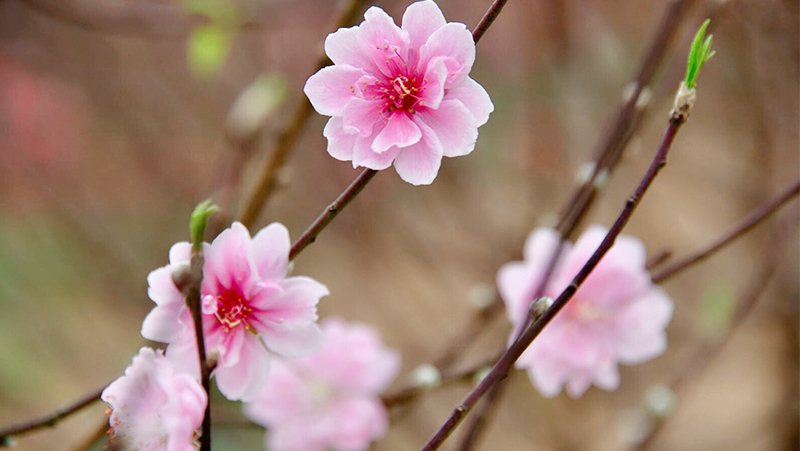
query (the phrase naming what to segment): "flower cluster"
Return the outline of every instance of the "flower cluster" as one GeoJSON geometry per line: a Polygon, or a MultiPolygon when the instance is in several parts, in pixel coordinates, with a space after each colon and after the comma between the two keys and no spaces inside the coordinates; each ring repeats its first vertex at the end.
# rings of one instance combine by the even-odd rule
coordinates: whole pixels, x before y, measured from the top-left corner
{"type": "MultiPolygon", "coordinates": [[[[299,357],[318,351],[324,338],[317,324],[316,306],[320,298],[328,294],[327,287],[307,277],[287,277],[290,242],[287,229],[279,223],[271,224],[252,237],[241,223],[235,223],[209,244],[204,244],[204,265],[201,291],[203,326],[206,348],[218,351],[219,359],[213,374],[220,390],[228,399],[250,401],[260,391],[268,377],[270,353],[291,357],[299,357]]],[[[148,276],[150,298],[157,304],[142,324],[142,335],[147,339],[168,343],[167,356],[181,370],[199,375],[195,335],[192,317],[172,279],[172,272],[191,261],[191,245],[187,242],[174,244],[170,252],[170,264],[154,271],[148,276]]]]}
{"type": "Polygon", "coordinates": [[[319,71],[307,81],[304,91],[318,113],[331,117],[324,130],[330,156],[343,161],[352,161],[354,167],[365,167],[377,170],[388,168],[392,163],[402,179],[415,185],[430,184],[437,175],[443,156],[452,157],[468,154],[474,149],[478,134],[478,127],[486,123],[494,107],[486,91],[469,76],[475,57],[475,43],[463,23],[447,23],[435,1],[416,2],[407,8],[400,27],[379,7],[371,7],[365,14],[365,20],[358,26],[340,29],[326,38],[325,51],[334,64],[319,71]]]}
{"type": "MultiPolygon", "coordinates": [[[[663,353],[667,345],[665,331],[673,313],[673,302],[663,290],[652,283],[645,266],[645,246],[636,238],[624,235],[617,238],[616,242],[566,306],[541,333],[515,364],[517,368],[526,369],[534,386],[547,398],[557,395],[565,383],[569,396],[581,396],[593,383],[604,390],[615,390],[620,384],[617,363],[636,364],[649,360],[663,353]]],[[[513,340],[525,323],[531,301],[545,274],[549,262],[558,245],[559,237],[556,230],[541,228],[533,231],[527,240],[524,250],[525,261],[508,263],[500,269],[497,279],[499,289],[507,308],[507,315],[514,327],[508,340],[513,340]]],[[[597,248],[606,234],[606,229],[593,225],[580,237],[573,247],[565,242],[551,277],[542,294],[554,298],[564,290],[597,248]]]]}
{"type": "Polygon", "coordinates": [[[126,369],[125,374],[106,388],[102,394],[102,399],[111,406],[110,425],[110,439],[115,449],[147,451],[195,451],[195,434],[203,419],[207,401],[206,393],[197,381],[188,374],[177,372],[161,351],[155,351],[144,346],[133,360],[132,365],[126,369]]]}
{"type": "Polygon", "coordinates": [[[317,451],[336,450],[359,451],[368,449],[370,442],[384,435],[388,427],[388,414],[378,395],[387,388],[399,370],[400,358],[398,353],[384,347],[376,330],[365,324],[347,323],[337,318],[328,318],[321,323],[327,340],[320,352],[301,359],[275,359],[272,374],[263,390],[254,402],[246,406],[246,415],[255,422],[269,428],[266,443],[266,449],[278,451],[317,451]]]}

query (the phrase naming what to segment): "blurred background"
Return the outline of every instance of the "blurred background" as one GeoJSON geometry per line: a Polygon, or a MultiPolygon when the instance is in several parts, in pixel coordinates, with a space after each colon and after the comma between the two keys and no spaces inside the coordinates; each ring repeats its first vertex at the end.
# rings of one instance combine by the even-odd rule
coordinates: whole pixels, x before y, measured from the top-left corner
{"type": "MultiPolygon", "coordinates": [[[[153,306],[146,293],[148,272],[166,264],[169,246],[188,237],[188,215],[198,202],[212,196],[230,217],[237,214],[296,105],[341,3],[327,0],[169,1],[165,0],[0,0],[0,426],[47,413],[118,377],[142,344],[140,323],[153,306]],[[285,80],[286,98],[245,145],[225,123],[229,109],[241,92],[265,74],[285,80]]],[[[429,187],[412,187],[390,170],[382,172],[297,260],[295,271],[326,283],[333,294],[320,303],[320,313],[367,322],[379,328],[387,344],[403,353],[403,370],[394,387],[406,386],[410,370],[441,355],[475,315],[474,294],[493,286],[498,267],[520,257],[525,236],[537,225],[550,225],[571,194],[578,173],[605,132],[652,39],[666,1],[511,0],[480,43],[472,76],[488,90],[496,107],[471,156],[444,161],[438,179],[429,187]]],[[[647,109],[620,165],[585,222],[610,225],[659,144],[692,35],[704,18],[711,16],[716,54],[699,78],[699,103],[675,142],[669,163],[626,229],[644,240],[652,256],[666,250],[679,257],[713,240],[752,209],[798,178],[798,2],[794,0],[695,0],[655,76],[647,109]]],[[[729,313],[759,283],[775,221],[770,221],[705,262],[663,284],[677,304],[666,354],[646,364],[621,369],[622,387],[612,394],[593,388],[580,398],[542,399],[523,374],[514,374],[478,449],[625,450],[645,435],[643,400],[656,386],[669,386],[697,364],[696,353],[725,335],[729,313]],[[709,334],[709,320],[723,326],[709,334]]],[[[675,410],[650,450],[798,450],[798,241],[795,229],[755,309],[718,354],[699,360],[709,367],[679,386],[675,410]]],[[[359,172],[327,155],[322,130],[326,118],[313,114],[279,179],[280,187],[253,229],[280,220],[296,238],[359,172]]],[[[419,449],[471,387],[464,383],[438,390],[396,413],[390,433],[373,450],[419,449]]],[[[104,406],[99,403],[52,428],[17,439],[20,450],[83,449],[105,421],[104,406]]],[[[246,426],[235,405],[215,403],[215,422],[215,450],[262,450],[262,430],[246,426]]],[[[511,329],[502,312],[456,366],[468,367],[497,353],[511,329]]],[[[439,0],[447,19],[474,27],[490,4],[489,0],[439,0]]],[[[384,0],[375,2],[399,21],[408,1],[384,0]]],[[[798,211],[795,201],[777,217],[798,211]]],[[[459,443],[459,430],[446,448],[459,443]]]]}

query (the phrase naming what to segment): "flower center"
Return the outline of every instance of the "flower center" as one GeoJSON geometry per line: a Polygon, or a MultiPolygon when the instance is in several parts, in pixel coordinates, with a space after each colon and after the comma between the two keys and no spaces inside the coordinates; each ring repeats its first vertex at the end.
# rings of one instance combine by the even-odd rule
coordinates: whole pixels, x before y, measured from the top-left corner
{"type": "Polygon", "coordinates": [[[574,319],[583,323],[589,323],[597,320],[601,320],[609,318],[610,313],[605,309],[592,304],[588,302],[581,302],[576,299],[573,304],[568,304],[568,315],[574,319]]]}
{"type": "MultiPolygon", "coordinates": [[[[240,326],[253,333],[256,333],[249,323],[252,308],[248,307],[242,294],[239,290],[229,289],[222,291],[216,298],[215,306],[216,310],[214,313],[219,322],[223,325],[226,333],[240,326]]],[[[209,301],[213,302],[213,299],[209,301]]]]}

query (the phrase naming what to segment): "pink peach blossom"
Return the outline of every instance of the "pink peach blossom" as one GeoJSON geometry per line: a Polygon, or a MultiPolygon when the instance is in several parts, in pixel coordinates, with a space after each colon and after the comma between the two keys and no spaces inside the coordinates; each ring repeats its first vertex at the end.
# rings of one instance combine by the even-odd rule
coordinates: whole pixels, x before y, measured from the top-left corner
{"type": "Polygon", "coordinates": [[[257,399],[245,407],[245,413],[253,421],[268,428],[266,448],[275,451],[357,451],[368,450],[370,442],[383,436],[388,429],[388,414],[378,395],[387,388],[399,370],[400,358],[398,353],[384,347],[376,330],[365,324],[347,323],[337,318],[329,318],[321,323],[326,339],[321,352],[298,360],[275,359],[273,373],[257,399]]]}
{"type": "MultiPolygon", "coordinates": [[[[201,289],[203,326],[207,351],[216,350],[219,354],[218,364],[213,374],[220,390],[228,399],[250,401],[260,390],[269,375],[270,353],[291,357],[300,357],[318,351],[324,337],[317,324],[316,306],[320,298],[329,294],[325,286],[307,277],[287,277],[290,243],[288,231],[283,225],[276,223],[269,225],[252,238],[243,224],[235,223],[224,231],[210,244],[204,244],[203,280],[201,289]]],[[[167,356],[181,369],[199,374],[195,334],[191,315],[170,276],[179,265],[189,263],[191,251],[190,243],[176,243],[170,251],[170,265],[153,271],[148,277],[150,297],[157,305],[143,322],[142,334],[145,338],[168,343],[167,356]]]]}
{"type": "MultiPolygon", "coordinates": [[[[541,333],[516,363],[517,368],[526,369],[534,386],[547,398],[557,395],[565,383],[569,396],[580,397],[593,383],[604,390],[615,390],[620,384],[617,363],[638,364],[654,358],[666,351],[667,343],[665,331],[673,313],[673,301],[661,288],[653,284],[645,265],[646,255],[643,243],[635,237],[622,235],[586,280],[569,303],[541,333]]],[[[506,263],[498,272],[498,287],[507,308],[507,315],[514,327],[509,340],[516,337],[528,314],[529,306],[559,240],[557,232],[551,229],[541,228],[533,231],[527,240],[524,250],[525,261],[506,263]]],[[[578,240],[573,247],[566,243],[543,295],[556,298],[585,264],[607,234],[601,226],[591,226],[578,240]]]]}
{"type": "Polygon", "coordinates": [[[101,398],[111,406],[110,424],[111,442],[120,451],[193,451],[197,449],[196,441],[198,429],[202,422],[207,402],[206,394],[198,382],[189,374],[177,372],[161,352],[143,346],[122,377],[116,380],[103,391],[101,398]]]}
{"type": "Polygon", "coordinates": [[[462,23],[447,23],[436,2],[428,0],[411,4],[404,14],[401,27],[397,27],[391,17],[378,7],[370,7],[365,14],[365,20],[358,26],[340,29],[328,36],[325,42],[325,51],[334,64],[320,70],[307,81],[303,89],[317,112],[331,117],[324,130],[330,156],[343,161],[352,161],[353,167],[365,167],[377,170],[385,169],[393,164],[402,179],[415,185],[431,184],[437,174],[443,156],[452,157],[469,154],[474,149],[478,134],[478,127],[486,123],[494,107],[484,88],[468,76],[475,58],[475,45],[471,34],[462,23]]]}

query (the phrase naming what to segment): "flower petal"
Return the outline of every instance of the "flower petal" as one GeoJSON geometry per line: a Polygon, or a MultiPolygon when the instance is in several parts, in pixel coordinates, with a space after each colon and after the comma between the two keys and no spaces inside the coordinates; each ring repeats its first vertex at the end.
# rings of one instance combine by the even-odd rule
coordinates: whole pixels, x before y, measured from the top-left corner
{"type": "Polygon", "coordinates": [[[259,274],[262,279],[273,281],[281,280],[286,276],[288,264],[288,259],[291,243],[288,230],[283,224],[277,223],[272,223],[258,232],[252,240],[253,252],[254,261],[259,274]]]}
{"type": "Polygon", "coordinates": [[[477,127],[473,116],[465,106],[458,101],[452,100],[446,100],[441,102],[438,109],[427,108],[423,109],[416,114],[417,120],[423,122],[434,131],[442,147],[444,156],[451,157],[466,155],[474,150],[478,134],[477,127]]]}
{"type": "Polygon", "coordinates": [[[418,48],[426,43],[431,34],[440,28],[446,25],[446,21],[442,12],[434,1],[427,0],[414,3],[407,7],[402,19],[402,29],[408,32],[410,40],[410,48],[418,48]]]}
{"type": "Polygon", "coordinates": [[[364,167],[376,170],[382,170],[391,166],[394,160],[401,150],[399,147],[394,146],[382,153],[374,152],[371,147],[374,137],[365,138],[359,137],[357,138],[353,152],[353,167],[364,167]]]}
{"type": "Polygon", "coordinates": [[[402,149],[395,158],[394,165],[397,172],[403,180],[414,185],[426,185],[432,183],[438,173],[441,164],[442,154],[442,145],[435,133],[429,127],[424,124],[418,124],[422,132],[422,137],[416,144],[402,149]]]}
{"type": "Polygon", "coordinates": [[[263,337],[264,342],[268,349],[273,352],[282,356],[294,358],[306,356],[318,351],[322,345],[324,340],[324,336],[317,323],[307,323],[309,324],[292,327],[279,327],[271,328],[263,337]]]}
{"type": "Polygon", "coordinates": [[[445,95],[445,91],[444,87],[447,77],[447,73],[446,58],[439,57],[432,59],[426,70],[421,87],[420,96],[417,110],[437,109],[445,95]]]}
{"type": "Polygon", "coordinates": [[[324,128],[323,134],[328,140],[327,150],[330,155],[336,159],[342,161],[349,161],[353,159],[353,153],[356,141],[358,136],[357,132],[352,134],[345,133],[343,121],[341,117],[331,117],[324,128]]]}
{"type": "Polygon", "coordinates": [[[447,100],[458,100],[470,111],[475,119],[475,125],[480,126],[488,122],[489,114],[494,111],[494,106],[487,92],[483,87],[470,77],[466,77],[464,81],[448,90],[447,95],[447,100]]]}
{"type": "Polygon", "coordinates": [[[402,111],[397,111],[388,116],[386,125],[377,135],[371,146],[372,150],[377,153],[383,153],[393,146],[404,148],[410,146],[419,142],[422,137],[422,133],[419,127],[411,119],[408,114],[402,111]]]}
{"type": "Polygon", "coordinates": [[[244,402],[250,402],[254,400],[264,385],[269,374],[269,355],[259,340],[254,335],[248,335],[243,342],[237,364],[229,367],[220,366],[215,370],[214,375],[217,381],[217,385],[221,393],[231,400],[240,400],[244,402]]]}
{"type": "Polygon", "coordinates": [[[467,30],[465,25],[460,23],[448,23],[432,33],[428,40],[420,49],[420,55],[419,68],[426,67],[433,58],[440,56],[447,57],[448,75],[445,88],[457,87],[468,75],[475,60],[475,45],[471,33],[467,30]]]}
{"type": "Polygon", "coordinates": [[[364,74],[363,70],[347,65],[336,65],[323,68],[309,78],[304,87],[304,91],[313,106],[318,113],[329,116],[335,116],[341,114],[342,110],[349,100],[353,98],[356,94],[355,86],[357,82],[364,74]]]}
{"type": "Polygon", "coordinates": [[[367,137],[373,134],[373,129],[376,123],[382,118],[383,102],[380,100],[369,100],[354,98],[347,103],[342,111],[342,116],[344,132],[349,134],[356,133],[363,137],[367,137]]]}

